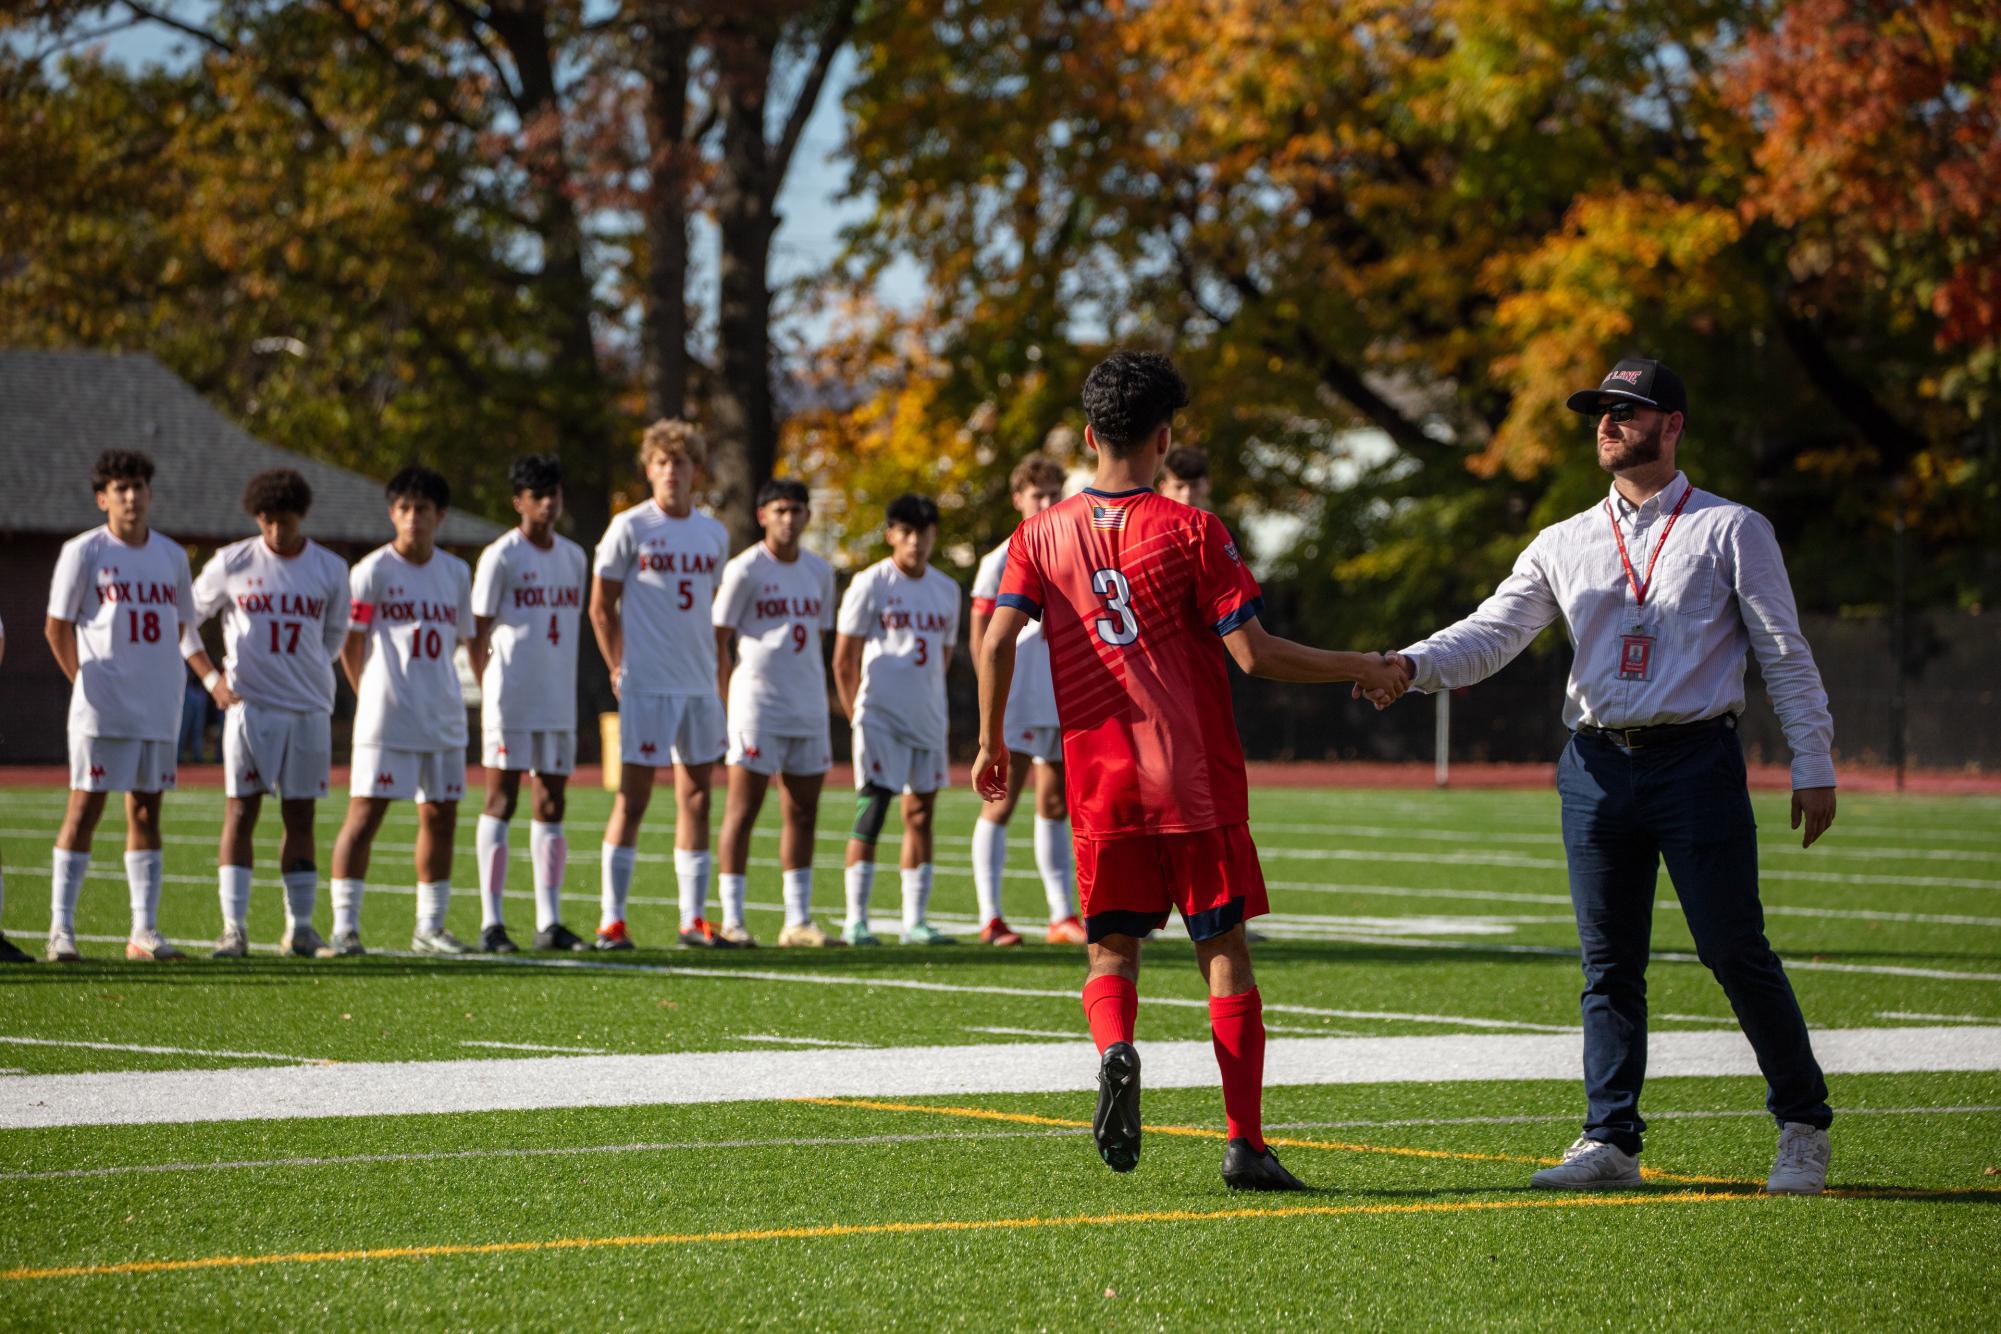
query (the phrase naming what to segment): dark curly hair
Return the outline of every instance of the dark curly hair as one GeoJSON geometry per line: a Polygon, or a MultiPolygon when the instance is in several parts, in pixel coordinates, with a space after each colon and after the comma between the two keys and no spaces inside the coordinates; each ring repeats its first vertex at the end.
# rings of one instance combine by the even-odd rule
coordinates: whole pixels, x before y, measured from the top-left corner
{"type": "Polygon", "coordinates": [[[1122,457],[1151,437],[1160,426],[1170,423],[1175,412],[1189,404],[1187,386],[1166,355],[1153,352],[1122,350],[1113,353],[1093,368],[1085,381],[1082,398],[1087,420],[1099,445],[1115,457],[1122,457]]]}
{"type": "Polygon", "coordinates": [[[392,503],[402,498],[431,500],[440,510],[448,508],[450,497],[450,485],[439,472],[417,465],[412,465],[404,468],[392,477],[385,487],[385,495],[392,503]]]}
{"type": "Polygon", "coordinates": [[[563,483],[560,460],[552,455],[529,455],[514,460],[509,471],[509,482],[513,494],[518,495],[525,491],[539,497],[548,495],[563,483]]]}
{"type": "Polygon", "coordinates": [[[789,501],[804,505],[810,505],[810,492],[804,483],[792,478],[772,478],[762,485],[756,495],[755,506],[760,509],[765,505],[779,500],[789,501]]]}
{"type": "Polygon", "coordinates": [[[899,496],[888,505],[885,516],[885,525],[898,525],[919,531],[939,525],[939,508],[932,498],[914,493],[906,493],[899,496]]]}
{"type": "Polygon", "coordinates": [[[112,482],[131,480],[151,483],[156,467],[147,455],[137,451],[121,449],[107,449],[99,455],[92,468],[91,479],[93,492],[102,493],[112,482]]]}
{"type": "Polygon", "coordinates": [[[242,494],[242,509],[254,518],[261,515],[294,514],[302,517],[308,513],[312,502],[312,493],[309,485],[301,474],[291,469],[273,469],[258,473],[249,479],[242,494]]]}

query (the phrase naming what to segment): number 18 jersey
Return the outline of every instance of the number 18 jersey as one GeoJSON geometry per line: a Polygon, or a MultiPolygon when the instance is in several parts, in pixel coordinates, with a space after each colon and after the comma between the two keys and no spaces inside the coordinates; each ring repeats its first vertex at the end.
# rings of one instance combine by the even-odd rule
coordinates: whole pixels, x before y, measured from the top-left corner
{"type": "Polygon", "coordinates": [[[454,658],[457,641],[473,636],[470,571],[464,561],[437,548],[422,565],[408,560],[386,545],[365,556],[351,571],[351,629],[369,635],[368,652],[358,691],[352,744],[401,751],[432,751],[464,747],[467,737],[466,712],[454,658]]]}
{"type": "Polygon", "coordinates": [[[1263,607],[1260,590],[1219,518],[1143,489],[1112,494],[1088,488],[1021,524],[1010,542],[997,602],[1041,619],[1063,736],[1066,786],[1076,833],[1088,838],[1201,831],[1248,822],[1247,782],[1221,638],[1257,616],[1263,607]]]}

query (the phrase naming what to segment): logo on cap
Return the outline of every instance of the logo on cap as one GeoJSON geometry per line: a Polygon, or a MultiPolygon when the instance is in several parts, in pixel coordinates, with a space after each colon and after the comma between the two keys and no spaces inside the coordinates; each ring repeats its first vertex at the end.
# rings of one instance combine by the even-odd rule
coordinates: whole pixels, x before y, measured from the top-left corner
{"type": "Polygon", "coordinates": [[[1620,380],[1633,385],[1638,385],[1643,373],[1639,370],[1614,370],[1607,375],[1606,380],[1620,380]]]}

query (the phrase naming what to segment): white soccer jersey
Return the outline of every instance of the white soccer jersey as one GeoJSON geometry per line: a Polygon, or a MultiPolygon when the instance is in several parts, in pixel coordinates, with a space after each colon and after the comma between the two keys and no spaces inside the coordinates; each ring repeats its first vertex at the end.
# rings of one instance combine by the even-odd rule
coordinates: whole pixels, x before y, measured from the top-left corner
{"type": "Polygon", "coordinates": [[[944,666],[945,651],[955,643],[959,624],[961,592],[956,582],[933,566],[917,579],[908,578],[887,558],[858,574],[843,596],[838,619],[839,633],[866,640],[854,722],[886,727],[913,746],[941,751],[946,747],[948,720],[944,666]]]}
{"type": "Polygon", "coordinates": [[[554,534],[551,547],[539,548],[517,526],[482,551],[473,585],[472,602],[474,615],[493,618],[488,661],[482,679],[482,727],[490,731],[573,731],[576,723],[576,669],[581,612],[588,578],[587,559],[579,544],[554,534]]]}
{"type": "Polygon", "coordinates": [[[348,570],[339,556],[310,540],[295,556],[280,556],[260,535],[223,547],[208,561],[194,585],[194,604],[202,621],[222,612],[226,675],[233,690],[245,700],[264,707],[297,712],[331,712],[334,701],[333,663],[349,626],[348,570]]]}
{"type": "MultiPolygon", "coordinates": [[[[1006,722],[1010,735],[1023,729],[1059,726],[1048,647],[1043,637],[1041,620],[1031,618],[1017,636],[1015,667],[1005,711],[1006,722]]],[[[1004,543],[984,558],[978,568],[972,591],[974,611],[991,615],[998,596],[1009,544],[1004,543]]]]}
{"type": "Polygon", "coordinates": [[[454,654],[458,641],[472,637],[470,570],[464,561],[438,548],[423,565],[408,561],[388,545],[365,556],[351,571],[352,629],[368,634],[369,650],[360,681],[352,745],[403,751],[431,751],[464,747],[467,740],[465,710],[454,654]]]}
{"type": "Polygon", "coordinates": [[[129,546],[102,525],[67,541],[61,550],[51,587],[47,616],[76,624],[79,670],[72,692],[68,726],[73,734],[104,738],[173,741],[178,735],[187,672],[183,665],[183,629],[190,647],[199,648],[189,563],[183,548],[154,530],[142,546],[129,546]]]}
{"type": "Polygon", "coordinates": [[[715,590],[727,557],[727,530],[712,517],[695,511],[680,519],[669,516],[651,498],[615,516],[597,547],[593,568],[598,576],[623,582],[621,616],[623,637],[622,692],[714,695],[717,674],[712,612],[715,590]]]}
{"type": "Polygon", "coordinates": [[[804,550],[791,562],[780,561],[762,541],[735,556],[726,567],[713,611],[713,625],[735,630],[739,637],[739,664],[731,676],[728,705],[731,734],[758,733],[775,736],[815,736],[828,728],[827,691],[821,645],[823,632],[832,628],[835,607],[833,570],[825,559],[804,550]]]}

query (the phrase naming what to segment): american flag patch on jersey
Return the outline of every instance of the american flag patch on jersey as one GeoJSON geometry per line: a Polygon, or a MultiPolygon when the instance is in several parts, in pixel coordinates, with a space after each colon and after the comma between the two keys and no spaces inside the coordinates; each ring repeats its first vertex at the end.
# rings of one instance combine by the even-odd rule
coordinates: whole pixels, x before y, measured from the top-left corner
{"type": "Polygon", "coordinates": [[[1126,507],[1093,504],[1091,508],[1090,519],[1090,527],[1095,530],[1106,531],[1121,531],[1126,525],[1128,511],[1126,507]]]}

